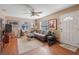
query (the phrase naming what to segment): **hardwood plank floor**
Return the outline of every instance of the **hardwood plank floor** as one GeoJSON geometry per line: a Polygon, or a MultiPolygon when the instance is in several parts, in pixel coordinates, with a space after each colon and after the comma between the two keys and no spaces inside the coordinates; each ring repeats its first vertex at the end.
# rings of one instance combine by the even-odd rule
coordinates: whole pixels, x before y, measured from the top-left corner
{"type": "Polygon", "coordinates": [[[3,55],[13,55],[17,54],[17,41],[15,37],[13,37],[9,39],[9,43],[7,45],[6,43],[3,49],[3,55]]]}
{"type": "Polygon", "coordinates": [[[79,54],[79,51],[75,52],[75,53],[66,49],[59,46],[59,43],[57,43],[51,46],[48,46],[48,44],[45,44],[45,45],[41,47],[28,52],[27,52],[23,54],[32,55],[75,55],[79,54]]]}
{"type": "MultiPolygon", "coordinates": [[[[36,48],[30,51],[26,52],[23,54],[21,55],[79,55],[79,49],[77,52],[73,52],[63,48],[59,46],[59,43],[57,43],[51,46],[47,46],[49,45],[46,43],[44,45],[38,48],[36,48]]],[[[4,49],[3,50],[3,55],[18,55],[17,42],[16,38],[11,38],[9,41],[9,43],[5,45],[4,49]]]]}

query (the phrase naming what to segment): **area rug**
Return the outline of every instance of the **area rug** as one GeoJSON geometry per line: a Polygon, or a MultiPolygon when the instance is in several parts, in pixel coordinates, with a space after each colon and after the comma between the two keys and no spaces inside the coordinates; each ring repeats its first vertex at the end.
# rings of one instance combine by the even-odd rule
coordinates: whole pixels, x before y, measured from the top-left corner
{"type": "Polygon", "coordinates": [[[70,45],[69,44],[65,44],[63,43],[58,46],[60,46],[71,51],[76,52],[78,48],[70,45]]]}
{"type": "Polygon", "coordinates": [[[18,50],[19,55],[20,54],[30,51],[43,45],[43,43],[36,39],[33,39],[29,41],[26,39],[22,38],[18,38],[17,40],[18,50]]]}

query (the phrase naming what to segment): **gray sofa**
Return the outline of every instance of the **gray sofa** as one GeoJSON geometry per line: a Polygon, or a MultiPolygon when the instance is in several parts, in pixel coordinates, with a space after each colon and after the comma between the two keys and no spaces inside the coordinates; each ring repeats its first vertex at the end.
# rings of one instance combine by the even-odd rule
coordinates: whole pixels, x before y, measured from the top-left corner
{"type": "Polygon", "coordinates": [[[45,34],[34,32],[34,37],[42,41],[46,41],[45,36],[47,34],[45,34]]]}

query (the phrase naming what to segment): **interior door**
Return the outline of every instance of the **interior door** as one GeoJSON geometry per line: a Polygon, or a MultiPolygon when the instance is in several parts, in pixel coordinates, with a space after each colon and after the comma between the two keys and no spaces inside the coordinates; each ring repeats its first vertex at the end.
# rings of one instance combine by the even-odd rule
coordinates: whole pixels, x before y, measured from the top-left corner
{"type": "Polygon", "coordinates": [[[72,12],[74,13],[69,13],[64,15],[60,17],[61,21],[60,28],[61,33],[61,37],[60,41],[64,43],[69,44],[74,46],[79,47],[78,42],[79,44],[79,34],[78,21],[79,23],[78,17],[78,13],[76,12],[72,12]]]}
{"type": "Polygon", "coordinates": [[[77,13],[76,19],[77,17],[77,29],[76,27],[77,32],[77,34],[76,32],[77,38],[75,40],[75,44],[78,48],[79,46],[79,10],[77,13]]]}

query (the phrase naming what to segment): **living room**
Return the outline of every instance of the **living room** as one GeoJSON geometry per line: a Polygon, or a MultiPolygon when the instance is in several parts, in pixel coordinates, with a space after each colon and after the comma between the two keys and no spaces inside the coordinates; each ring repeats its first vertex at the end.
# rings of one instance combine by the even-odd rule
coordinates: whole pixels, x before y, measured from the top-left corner
{"type": "MultiPolygon", "coordinates": [[[[79,13],[79,5],[77,4],[1,4],[0,7],[0,23],[1,21],[0,26],[0,54],[3,55],[25,55],[23,54],[28,55],[73,55],[71,54],[75,55],[79,55],[79,42],[78,38],[77,34],[78,36],[78,31],[75,33],[75,29],[74,28],[78,26],[78,21],[79,23],[78,19],[79,13]],[[73,18],[77,20],[74,21],[68,22],[67,21],[73,20],[73,18]],[[76,38],[77,36],[76,40],[74,40],[76,35],[76,38]],[[74,30],[72,30],[73,28],[74,30]],[[73,24],[75,25],[72,25],[73,24]],[[71,35],[72,34],[74,35],[71,35]]],[[[78,27],[77,29],[79,31],[78,27]]]]}

